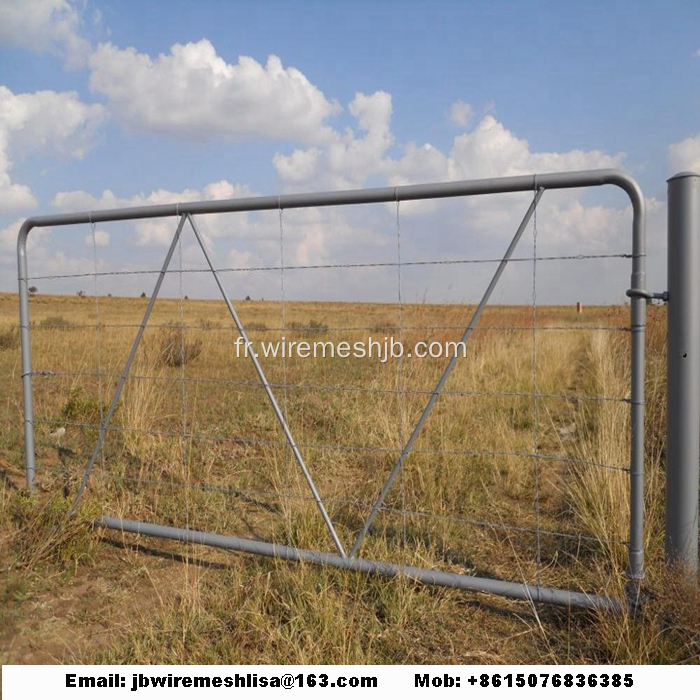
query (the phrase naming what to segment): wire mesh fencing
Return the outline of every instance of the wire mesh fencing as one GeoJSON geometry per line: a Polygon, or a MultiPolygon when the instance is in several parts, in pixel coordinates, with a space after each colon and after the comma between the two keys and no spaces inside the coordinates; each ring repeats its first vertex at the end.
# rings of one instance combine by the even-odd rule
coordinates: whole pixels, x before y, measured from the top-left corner
{"type": "Polygon", "coordinates": [[[644,300],[633,297],[630,306],[593,307],[584,315],[539,300],[544,265],[632,264],[633,289],[644,285],[643,201],[634,182],[615,170],[384,189],[186,204],[40,218],[24,226],[24,241],[32,226],[88,226],[93,269],[29,276],[26,252],[20,245],[20,286],[28,482],[39,477],[66,490],[74,513],[86,497],[103,504],[103,527],[391,576],[404,574],[421,581],[558,604],[617,609],[622,604],[604,590],[605,581],[626,567],[634,588],[643,575],[641,488],[642,481],[644,300]],[[530,193],[526,212],[500,256],[413,258],[402,207],[405,201],[521,191],[530,193]],[[635,207],[630,251],[545,254],[539,246],[538,206],[547,189],[617,184],[629,194],[635,207]],[[287,210],[387,202],[384,258],[378,261],[300,262],[299,249],[289,264],[287,210]],[[266,211],[277,213],[277,263],[218,264],[201,221],[211,214],[266,211]],[[161,269],[106,269],[100,263],[95,226],[100,222],[152,218],[173,221],[161,269]],[[472,275],[478,267],[485,286],[478,302],[418,303],[405,291],[428,270],[472,275]],[[87,284],[58,313],[31,322],[29,286],[87,284]],[[382,274],[385,294],[393,286],[393,301],[353,303],[349,275],[382,274]],[[505,274],[516,267],[530,289],[520,304],[491,304],[505,274]],[[298,301],[299,280],[322,274],[315,298],[337,294],[338,300],[298,301]],[[242,297],[240,280],[261,275],[268,301],[242,297]],[[152,282],[148,292],[127,299],[104,289],[133,288],[134,277],[152,282]],[[207,279],[210,291],[189,296],[190,279],[207,279]]]}

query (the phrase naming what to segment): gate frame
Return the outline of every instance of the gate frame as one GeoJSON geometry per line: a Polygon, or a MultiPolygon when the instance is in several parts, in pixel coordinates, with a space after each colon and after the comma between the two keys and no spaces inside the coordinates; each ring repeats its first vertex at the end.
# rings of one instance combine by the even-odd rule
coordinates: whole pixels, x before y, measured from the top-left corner
{"type": "MultiPolygon", "coordinates": [[[[644,500],[644,399],[646,304],[651,295],[645,290],[645,205],[641,188],[628,173],[616,169],[605,169],[368,189],[156,205],[31,217],[22,224],[17,242],[26,475],[28,488],[33,489],[36,474],[29,306],[29,284],[26,247],[29,233],[33,228],[169,217],[191,217],[197,214],[209,214],[394,202],[531,191],[538,195],[540,191],[611,185],[621,188],[629,197],[633,209],[631,286],[627,293],[630,298],[631,333],[630,454],[630,525],[627,603],[635,608],[639,602],[641,581],[644,577],[643,520],[644,500]]],[[[582,592],[443,572],[347,556],[302,549],[277,544],[134,521],[104,517],[95,524],[106,528],[296,561],[307,561],[360,572],[391,577],[403,575],[424,583],[489,593],[540,603],[619,611],[625,606],[618,599],[582,592]]]]}

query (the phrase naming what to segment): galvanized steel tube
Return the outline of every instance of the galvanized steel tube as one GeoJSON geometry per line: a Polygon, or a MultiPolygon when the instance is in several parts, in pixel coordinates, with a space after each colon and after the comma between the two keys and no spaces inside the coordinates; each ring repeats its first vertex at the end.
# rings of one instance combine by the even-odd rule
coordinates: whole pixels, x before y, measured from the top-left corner
{"type": "Polygon", "coordinates": [[[700,466],[700,175],[693,173],[681,173],[668,180],[668,265],[667,436],[666,522],[665,553],[670,568],[682,568],[693,578],[698,572],[698,502],[700,466]]]}
{"type": "Polygon", "coordinates": [[[100,527],[136,534],[174,540],[183,543],[203,545],[297,562],[305,562],[390,578],[404,576],[425,584],[455,588],[493,594],[526,601],[613,611],[620,611],[623,607],[619,601],[613,598],[573,591],[537,586],[495,579],[490,579],[364,559],[342,557],[336,554],[300,549],[288,546],[161,525],[109,517],[104,517],[95,524],[100,527]]]}

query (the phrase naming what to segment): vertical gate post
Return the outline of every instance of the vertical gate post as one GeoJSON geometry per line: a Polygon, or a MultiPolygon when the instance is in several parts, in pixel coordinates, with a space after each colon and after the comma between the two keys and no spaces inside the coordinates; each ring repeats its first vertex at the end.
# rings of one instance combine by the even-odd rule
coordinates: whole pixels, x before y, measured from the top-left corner
{"type": "Polygon", "coordinates": [[[25,451],[25,467],[27,487],[32,491],[35,486],[36,467],[35,462],[35,441],[34,424],[30,327],[29,288],[27,257],[27,238],[34,224],[31,220],[26,220],[21,227],[17,241],[18,263],[19,298],[20,324],[21,358],[21,373],[23,392],[24,433],[25,451]]]}
{"type": "Polygon", "coordinates": [[[667,367],[667,440],[666,526],[665,550],[667,565],[672,568],[682,568],[691,578],[696,575],[698,567],[698,509],[700,465],[700,175],[684,172],[676,175],[668,181],[668,344],[667,367]]]}

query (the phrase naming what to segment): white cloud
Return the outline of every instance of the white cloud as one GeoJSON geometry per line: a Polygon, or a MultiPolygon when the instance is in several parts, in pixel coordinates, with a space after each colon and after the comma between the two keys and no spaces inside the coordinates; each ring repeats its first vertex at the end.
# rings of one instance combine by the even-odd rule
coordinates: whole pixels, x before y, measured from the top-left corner
{"type": "Polygon", "coordinates": [[[39,91],[32,93],[14,94],[6,87],[0,85],[0,127],[6,136],[11,135],[12,141],[9,145],[13,154],[23,156],[35,151],[52,152],[62,156],[81,160],[89,148],[93,145],[96,131],[106,117],[105,108],[97,104],[89,105],[81,102],[76,92],[39,91]]]}
{"type": "Polygon", "coordinates": [[[176,193],[165,190],[155,190],[147,195],[142,193],[126,197],[119,197],[108,189],[103,191],[99,197],[82,190],[77,190],[57,193],[52,200],[52,205],[64,212],[80,211],[87,210],[93,211],[97,210],[174,203],[193,200],[198,197],[198,190],[189,189],[176,193]]]}
{"type": "Polygon", "coordinates": [[[369,176],[382,172],[383,156],[394,141],[390,128],[392,109],[392,96],[383,91],[378,91],[369,96],[358,92],[349,106],[350,113],[357,121],[360,131],[359,137],[351,128],[342,133],[334,131],[326,144],[306,150],[297,150],[290,155],[276,154],[273,163],[281,179],[285,182],[308,186],[313,185],[322,180],[326,188],[345,188],[361,186],[369,176]]]}
{"type": "Polygon", "coordinates": [[[172,220],[157,219],[157,220],[140,221],[135,224],[136,238],[136,245],[142,247],[148,247],[152,246],[161,247],[167,247],[172,241],[176,228],[176,223],[172,220]]]}
{"type": "Polygon", "coordinates": [[[694,52],[693,56],[697,58],[700,58],[700,49],[699,49],[694,52]]]}
{"type": "Polygon", "coordinates": [[[668,158],[670,170],[674,174],[683,171],[692,171],[700,174],[700,134],[670,145],[668,149],[668,158]]]}
{"type": "MultiPolygon", "coordinates": [[[[428,143],[396,145],[391,129],[391,96],[385,93],[356,96],[349,110],[357,120],[357,128],[335,133],[328,143],[275,156],[274,163],[285,190],[292,191],[366,186],[373,183],[395,185],[521,175],[549,172],[621,167],[625,157],[623,153],[611,154],[598,150],[534,151],[527,140],[516,135],[488,113],[471,129],[459,134],[445,152],[428,143]]],[[[531,200],[531,193],[498,197],[479,197],[450,201],[441,200],[401,203],[403,260],[501,256],[531,200]]],[[[630,251],[631,211],[624,201],[620,208],[581,203],[581,192],[573,190],[548,194],[538,209],[542,236],[539,246],[550,255],[623,253],[630,251]]],[[[389,260],[394,243],[394,229],[387,219],[379,224],[368,212],[364,219],[360,213],[344,223],[350,228],[372,231],[365,251],[356,245],[337,246],[338,222],[325,220],[323,225],[304,227],[305,236],[294,248],[297,265],[334,259],[356,260],[367,251],[389,260]]],[[[404,275],[407,298],[421,299],[426,290],[443,289],[446,276],[427,267],[423,272],[404,275]]],[[[464,293],[464,298],[473,300],[483,282],[470,275],[455,278],[451,294],[464,293]]],[[[612,272],[609,284],[599,287],[597,300],[620,301],[612,272]]],[[[561,299],[569,285],[559,281],[546,287],[549,299],[561,299]]],[[[592,298],[584,293],[590,271],[572,277],[572,287],[579,286],[581,298],[592,298]]],[[[341,239],[353,241],[352,231],[341,235],[341,239]]],[[[382,283],[367,280],[379,292],[382,283]]],[[[385,207],[385,213],[391,215],[394,205],[385,207]]]]}
{"type": "Polygon", "coordinates": [[[271,55],[264,66],[250,57],[240,56],[237,64],[229,64],[217,54],[213,45],[206,38],[196,42],[172,45],[170,53],[153,58],[132,48],[121,49],[109,43],[100,45],[90,59],[91,88],[107,97],[112,111],[131,129],[159,132],[182,138],[209,139],[228,137],[237,139],[254,138],[295,139],[307,143],[318,142],[329,136],[330,130],[323,122],[338,111],[338,105],[331,101],[296,68],[284,67],[277,56],[271,55]]]}
{"type": "MultiPolygon", "coordinates": [[[[232,199],[251,196],[255,194],[246,185],[236,184],[223,180],[210,183],[200,190],[190,188],[177,192],[161,189],[155,190],[148,194],[141,193],[127,197],[120,197],[110,190],[104,190],[100,197],[81,190],[56,193],[51,204],[62,212],[111,209],[192,202],[191,201],[232,199]]],[[[197,222],[208,246],[216,239],[234,236],[249,237],[255,227],[250,224],[248,214],[218,214],[197,216],[197,222]]],[[[135,245],[139,247],[167,247],[172,240],[177,226],[175,217],[138,220],[133,225],[135,245]]],[[[274,235],[274,228],[277,214],[273,213],[270,218],[270,236],[274,235]]],[[[91,233],[84,239],[92,245],[91,233]]]]}
{"type": "Polygon", "coordinates": [[[321,151],[316,148],[311,148],[307,150],[298,149],[288,156],[280,154],[276,154],[273,161],[276,169],[280,177],[287,182],[304,182],[312,179],[319,168],[319,159],[321,155],[321,151]]]}
{"type": "Polygon", "coordinates": [[[63,0],[4,0],[0,5],[0,44],[18,46],[42,53],[47,53],[63,58],[69,67],[76,67],[86,64],[91,49],[89,42],[79,34],[82,22],[81,12],[74,3],[63,0]]]}
{"type": "MultiPolygon", "coordinates": [[[[386,245],[385,237],[372,220],[352,221],[353,213],[334,209],[310,208],[283,212],[284,257],[286,265],[315,265],[360,258],[366,261],[377,260],[386,245]]],[[[278,266],[280,261],[280,221],[277,211],[196,216],[196,221],[217,266],[237,268],[278,266]]],[[[52,202],[60,211],[91,210],[189,201],[246,197],[254,194],[247,186],[222,181],[211,183],[199,190],[172,192],[161,190],[122,198],[108,189],[98,196],[82,191],[57,193],[52,202]]],[[[162,219],[143,220],[128,224],[114,224],[113,241],[118,234],[130,238],[139,249],[137,267],[157,268],[162,261],[162,250],[171,243],[177,224],[175,216],[162,219]]],[[[279,272],[265,273],[246,273],[247,294],[275,298],[279,292],[279,272]]],[[[206,263],[187,225],[183,234],[183,267],[206,268],[206,263]]],[[[319,275],[311,277],[289,273],[290,292],[305,296],[319,292],[319,275]]],[[[109,263],[110,268],[122,269],[124,256],[119,246],[112,246],[114,258],[109,263]]],[[[329,288],[336,279],[328,270],[322,287],[329,288]]],[[[207,279],[204,275],[199,282],[206,288],[207,279]]],[[[371,287],[361,292],[371,295],[371,287]]],[[[230,278],[232,284],[240,277],[230,278]]],[[[179,263],[175,259],[171,267],[179,263]]]]}
{"type": "MultiPolygon", "coordinates": [[[[196,223],[217,268],[242,268],[279,265],[279,213],[275,211],[254,213],[237,213],[195,216],[196,223]]],[[[113,242],[118,240],[129,245],[112,245],[106,268],[115,271],[135,271],[139,269],[159,269],[163,261],[164,250],[172,241],[179,221],[174,217],[156,219],[106,224],[113,242]]],[[[109,190],[97,196],[84,191],[61,192],[54,197],[53,203],[60,211],[93,210],[205,200],[247,197],[255,194],[247,186],[223,181],[210,183],[199,190],[189,189],[178,192],[162,190],[122,197],[109,190]]],[[[248,294],[258,297],[277,298],[279,287],[279,273],[238,272],[222,273],[230,295],[242,297],[248,294]],[[242,279],[246,279],[245,288],[237,286],[242,279]]],[[[182,237],[182,269],[207,269],[207,263],[189,225],[185,224],[182,237]]],[[[132,276],[120,278],[106,278],[100,282],[102,290],[122,294],[138,294],[154,282],[151,278],[132,276]]],[[[210,274],[185,275],[183,293],[192,296],[218,297],[219,293],[210,274]]],[[[180,296],[178,275],[168,275],[163,291],[163,296],[180,296]]],[[[177,270],[180,264],[180,249],[170,263],[170,270],[177,270]]],[[[294,259],[294,247],[290,246],[290,261],[294,259]]]]}
{"type": "Polygon", "coordinates": [[[37,201],[28,186],[19,184],[12,183],[9,174],[1,170],[2,166],[6,164],[4,161],[3,155],[0,151],[0,213],[5,214],[29,209],[33,208],[37,205],[37,201]]]}
{"type": "Polygon", "coordinates": [[[610,155],[597,150],[590,151],[574,150],[566,152],[532,152],[527,141],[516,136],[492,116],[487,114],[479,123],[472,132],[463,134],[456,137],[450,154],[448,167],[449,179],[465,179],[521,175],[535,173],[620,167],[625,154],[610,155]]]}
{"type": "Polygon", "coordinates": [[[106,231],[100,229],[96,229],[94,233],[94,241],[93,238],[93,233],[88,233],[84,239],[85,245],[92,247],[93,245],[97,247],[105,247],[109,246],[110,238],[110,234],[106,231]]]}
{"type": "Polygon", "coordinates": [[[392,110],[390,94],[378,91],[372,95],[357,94],[349,106],[350,113],[356,118],[359,130],[347,129],[341,133],[336,131],[327,143],[307,149],[297,149],[291,155],[276,154],[273,160],[278,175],[288,190],[331,188],[361,187],[371,178],[379,177],[386,180],[390,185],[528,174],[542,172],[619,167],[624,159],[624,154],[606,154],[601,151],[533,152],[525,139],[519,138],[491,115],[484,116],[472,131],[466,131],[456,137],[449,152],[443,152],[430,144],[403,144],[397,157],[390,156],[389,149],[395,144],[390,124],[392,110]]]}
{"type": "Polygon", "coordinates": [[[88,105],[81,102],[75,92],[65,92],[41,91],[33,93],[15,94],[5,86],[0,86],[0,213],[16,212],[34,207],[37,203],[28,185],[12,183],[10,172],[14,162],[22,159],[33,152],[51,152],[63,158],[81,159],[94,142],[96,130],[105,118],[105,109],[99,105],[88,105]]]}
{"type": "Polygon", "coordinates": [[[473,107],[469,104],[461,100],[458,100],[451,105],[449,112],[449,119],[452,123],[462,127],[466,127],[473,117],[474,113],[473,107]]]}

